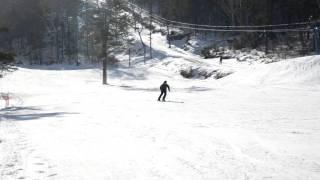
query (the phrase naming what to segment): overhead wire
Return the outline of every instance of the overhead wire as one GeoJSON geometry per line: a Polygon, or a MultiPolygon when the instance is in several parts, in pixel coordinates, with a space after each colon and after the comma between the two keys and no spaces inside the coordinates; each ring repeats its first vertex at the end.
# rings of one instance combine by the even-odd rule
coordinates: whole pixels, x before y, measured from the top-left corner
{"type": "Polygon", "coordinates": [[[219,26],[209,25],[195,24],[182,22],[170,20],[164,18],[156,15],[152,15],[154,16],[158,16],[156,17],[164,21],[173,23],[177,24],[193,26],[201,27],[216,28],[258,28],[275,27],[291,26],[298,25],[307,25],[312,24],[317,22],[302,22],[296,23],[284,24],[266,25],[261,25],[243,26],[219,26]]]}
{"type": "Polygon", "coordinates": [[[259,32],[307,32],[312,30],[309,28],[289,28],[287,27],[294,26],[305,26],[310,25],[314,23],[317,23],[317,21],[301,22],[284,24],[266,25],[244,26],[220,26],[208,25],[196,24],[188,23],[177,21],[170,20],[159,16],[154,14],[151,16],[150,12],[149,12],[142,8],[136,5],[129,2],[127,2],[131,5],[141,10],[145,13],[149,15],[160,23],[164,24],[168,26],[182,29],[197,30],[201,31],[222,32],[246,32],[250,33],[259,32]],[[279,27],[275,29],[272,28],[277,27],[279,27]],[[262,29],[257,29],[257,28],[261,28],[262,29]]]}
{"type": "Polygon", "coordinates": [[[170,25],[170,27],[172,27],[184,29],[195,30],[203,31],[220,32],[246,32],[251,33],[258,32],[262,33],[269,32],[279,32],[277,33],[284,32],[307,32],[311,30],[306,28],[287,29],[265,29],[257,30],[259,29],[254,30],[246,29],[215,29],[199,28],[184,26],[170,25]]]}
{"type": "MultiPolygon", "coordinates": [[[[210,28],[192,27],[188,26],[180,25],[167,24],[168,26],[176,28],[194,30],[203,31],[220,32],[245,32],[249,33],[260,32],[260,33],[267,32],[278,32],[276,33],[285,32],[307,32],[311,30],[308,28],[296,28],[292,29],[288,28],[274,29],[224,29],[210,28]]],[[[152,18],[156,19],[154,20],[160,21],[160,23],[163,23],[163,21],[156,16],[152,18]]]]}

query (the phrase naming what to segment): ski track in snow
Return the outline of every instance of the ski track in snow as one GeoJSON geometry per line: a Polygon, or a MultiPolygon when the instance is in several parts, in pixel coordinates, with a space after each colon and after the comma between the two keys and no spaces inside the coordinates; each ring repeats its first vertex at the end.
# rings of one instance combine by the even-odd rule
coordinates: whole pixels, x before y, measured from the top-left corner
{"type": "Polygon", "coordinates": [[[110,71],[110,86],[100,86],[100,69],[86,68],[77,70],[70,67],[53,66],[38,70],[29,67],[21,68],[16,72],[0,80],[0,91],[12,93],[11,107],[0,109],[0,180],[23,179],[61,179],[68,180],[141,179],[178,180],[239,179],[243,180],[260,179],[293,180],[297,179],[319,179],[320,175],[320,113],[319,108],[320,102],[318,64],[319,57],[310,57],[267,65],[259,65],[251,66],[231,60],[220,66],[213,60],[206,60],[203,66],[230,68],[238,72],[222,80],[187,80],[180,77],[176,70],[186,63],[199,63],[197,57],[167,48],[164,38],[156,37],[155,51],[162,53],[167,52],[167,59],[150,61],[145,65],[136,63],[135,68],[121,68],[110,71]],[[164,80],[168,80],[172,90],[168,95],[169,103],[157,102],[158,87],[164,80]]]}

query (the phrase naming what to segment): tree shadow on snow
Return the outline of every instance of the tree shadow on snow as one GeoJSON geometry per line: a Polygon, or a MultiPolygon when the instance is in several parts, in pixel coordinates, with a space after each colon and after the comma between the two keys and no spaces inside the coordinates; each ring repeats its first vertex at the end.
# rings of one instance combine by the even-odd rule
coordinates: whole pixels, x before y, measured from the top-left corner
{"type": "Polygon", "coordinates": [[[0,112],[10,112],[21,111],[25,110],[34,111],[39,111],[42,109],[35,107],[7,107],[9,108],[0,109],[0,112]]]}
{"type": "Polygon", "coordinates": [[[192,87],[186,88],[184,89],[188,92],[201,92],[214,90],[212,88],[202,87],[194,86],[190,86],[192,87]]]}
{"type": "Polygon", "coordinates": [[[122,85],[118,87],[122,88],[126,90],[133,91],[147,91],[152,92],[159,91],[159,88],[143,88],[131,86],[126,85],[122,85]]]}
{"type": "Polygon", "coordinates": [[[0,112],[0,120],[4,120],[21,121],[35,120],[39,120],[43,118],[53,117],[60,118],[65,116],[67,115],[78,114],[80,113],[61,112],[40,112],[43,111],[41,108],[33,107],[11,107],[9,108],[1,109],[0,112]]]}
{"type": "Polygon", "coordinates": [[[108,75],[113,78],[117,79],[130,80],[146,80],[146,76],[149,74],[146,72],[142,72],[137,69],[131,70],[133,69],[127,68],[123,68],[123,67],[121,68],[115,68],[108,72],[108,75]]]}
{"type": "MultiPolygon", "coordinates": [[[[196,92],[200,92],[211,91],[215,89],[205,87],[191,86],[192,87],[184,88],[173,88],[171,89],[175,92],[189,92],[187,93],[196,92]]],[[[160,93],[159,87],[149,88],[136,87],[128,85],[111,85],[109,86],[114,86],[119,87],[125,90],[134,91],[141,91],[154,92],[158,92],[160,93]]]]}
{"type": "Polygon", "coordinates": [[[96,69],[100,67],[101,66],[95,65],[82,65],[78,66],[76,65],[58,64],[54,64],[50,65],[17,65],[17,67],[21,68],[37,70],[43,70],[62,71],[66,71],[81,70],[92,69],[96,69]]]}
{"type": "MultiPolygon", "coordinates": [[[[150,46],[146,44],[147,54],[146,53],[146,58],[144,61],[143,54],[135,55],[133,59],[131,61],[132,65],[141,64],[145,61],[146,63],[152,61],[156,61],[160,60],[160,61],[167,58],[180,58],[184,56],[179,56],[179,53],[183,53],[183,51],[176,54],[177,55],[170,54],[172,53],[167,52],[164,50],[158,49],[154,47],[153,47],[152,51],[153,53],[153,57],[151,60],[149,57],[149,50],[150,46]]],[[[173,43],[172,45],[174,45],[173,43]]]]}

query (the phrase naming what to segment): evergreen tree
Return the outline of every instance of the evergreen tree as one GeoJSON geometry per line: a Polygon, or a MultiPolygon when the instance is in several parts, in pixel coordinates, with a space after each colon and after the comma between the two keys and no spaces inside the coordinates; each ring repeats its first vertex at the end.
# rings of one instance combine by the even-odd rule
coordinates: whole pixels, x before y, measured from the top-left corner
{"type": "MultiPolygon", "coordinates": [[[[5,71],[9,71],[14,69],[13,66],[14,62],[14,58],[13,54],[8,53],[0,52],[0,78],[2,78],[5,71]]],[[[0,29],[0,34],[3,33],[7,33],[9,29],[2,27],[0,29]]]]}

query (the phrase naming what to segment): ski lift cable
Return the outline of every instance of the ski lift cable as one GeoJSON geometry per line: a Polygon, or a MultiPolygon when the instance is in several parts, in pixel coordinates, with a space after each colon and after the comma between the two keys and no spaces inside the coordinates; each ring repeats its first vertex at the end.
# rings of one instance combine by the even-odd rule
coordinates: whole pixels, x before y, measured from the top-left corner
{"type": "MultiPolygon", "coordinates": [[[[315,23],[317,22],[303,22],[295,23],[285,24],[267,25],[248,26],[222,26],[204,25],[196,24],[180,22],[178,21],[174,21],[163,18],[159,16],[156,17],[164,21],[177,24],[193,26],[201,27],[216,28],[261,28],[278,27],[292,26],[303,25],[309,25],[315,23]]],[[[157,15],[152,15],[155,16],[157,15]]]]}
{"type": "MultiPolygon", "coordinates": [[[[189,26],[201,27],[212,28],[265,28],[278,27],[291,26],[306,25],[310,25],[314,23],[317,23],[318,21],[301,22],[293,23],[281,24],[269,25],[265,25],[247,26],[223,26],[205,25],[188,23],[177,21],[170,20],[159,16],[158,15],[152,14],[152,17],[155,18],[163,23],[167,24],[172,23],[184,26],[186,25],[189,26]]],[[[129,4],[143,11],[147,14],[150,15],[150,13],[142,8],[134,4],[130,3],[129,4]]]]}
{"type": "Polygon", "coordinates": [[[288,29],[259,29],[254,30],[246,29],[221,29],[203,28],[192,27],[184,26],[174,25],[170,25],[170,27],[184,29],[194,30],[203,31],[220,32],[239,32],[256,33],[254,32],[260,33],[275,32],[273,33],[290,32],[311,32],[311,30],[307,28],[288,29]]]}
{"type": "MultiPolygon", "coordinates": [[[[250,33],[258,32],[262,33],[263,32],[299,32],[308,32],[312,31],[308,28],[304,28],[286,29],[288,28],[280,29],[220,29],[208,28],[194,27],[178,25],[174,25],[170,24],[171,25],[167,25],[170,27],[183,29],[196,30],[203,31],[220,32],[252,32],[250,33]]],[[[160,20],[155,18],[155,20],[160,20]]]]}

